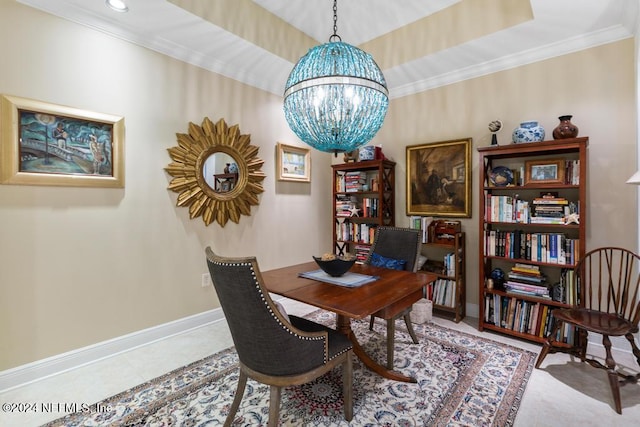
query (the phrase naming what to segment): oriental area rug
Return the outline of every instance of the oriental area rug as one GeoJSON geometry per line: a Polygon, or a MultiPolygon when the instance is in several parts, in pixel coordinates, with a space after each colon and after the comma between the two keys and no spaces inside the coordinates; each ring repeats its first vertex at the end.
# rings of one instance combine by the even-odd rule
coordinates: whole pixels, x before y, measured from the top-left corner
{"type": "MultiPolygon", "coordinates": [[[[395,369],[418,378],[416,384],[410,384],[384,379],[366,368],[355,357],[353,367],[353,419],[350,424],[344,420],[342,401],[342,377],[340,367],[309,384],[282,389],[280,426],[508,426],[513,424],[536,357],[532,352],[429,323],[414,325],[420,344],[413,344],[405,329],[396,328],[395,369]]],[[[238,361],[234,348],[229,348],[97,403],[112,410],[98,413],[74,413],[52,422],[45,426],[197,426],[222,425],[232,402],[238,379],[238,361]]],[[[242,402],[235,417],[234,426],[266,426],[268,417],[269,388],[249,378],[242,402]]],[[[385,325],[380,320],[372,332],[368,328],[368,319],[351,322],[356,335],[366,351],[376,360],[386,361],[385,325]]],[[[333,327],[336,321],[333,314],[319,310],[305,317],[333,327]]]]}

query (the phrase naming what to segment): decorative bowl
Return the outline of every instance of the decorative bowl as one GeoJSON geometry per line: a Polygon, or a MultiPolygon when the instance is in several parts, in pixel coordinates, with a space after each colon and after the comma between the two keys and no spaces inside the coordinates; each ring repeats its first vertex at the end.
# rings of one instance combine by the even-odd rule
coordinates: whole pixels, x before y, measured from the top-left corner
{"type": "Polygon", "coordinates": [[[313,258],[320,268],[326,273],[333,277],[337,277],[341,276],[345,273],[352,267],[356,260],[355,256],[351,259],[345,260],[345,259],[336,257],[335,259],[329,260],[323,260],[319,257],[313,256],[313,258]]]}

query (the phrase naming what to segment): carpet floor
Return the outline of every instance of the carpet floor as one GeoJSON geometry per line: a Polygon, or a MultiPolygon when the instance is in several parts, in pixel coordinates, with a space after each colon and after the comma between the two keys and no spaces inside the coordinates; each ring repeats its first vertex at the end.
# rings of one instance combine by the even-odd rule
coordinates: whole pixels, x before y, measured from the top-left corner
{"type": "MultiPolygon", "coordinates": [[[[420,344],[413,344],[406,330],[398,324],[396,335],[395,370],[417,377],[417,383],[411,384],[387,380],[370,371],[355,358],[353,379],[354,417],[350,424],[343,418],[341,372],[339,368],[308,384],[283,389],[279,425],[288,426],[508,426],[513,424],[537,355],[532,352],[429,323],[414,325],[420,344]]],[[[130,389],[45,425],[48,426],[196,426],[222,425],[232,402],[238,379],[238,359],[232,347],[130,389]]],[[[242,402],[235,418],[233,426],[252,426],[267,425],[269,387],[249,379],[242,402]]],[[[354,332],[369,355],[383,363],[386,359],[385,325],[380,320],[372,332],[368,328],[368,320],[352,321],[354,332]]],[[[333,327],[335,323],[335,315],[319,310],[305,317],[333,327]]]]}

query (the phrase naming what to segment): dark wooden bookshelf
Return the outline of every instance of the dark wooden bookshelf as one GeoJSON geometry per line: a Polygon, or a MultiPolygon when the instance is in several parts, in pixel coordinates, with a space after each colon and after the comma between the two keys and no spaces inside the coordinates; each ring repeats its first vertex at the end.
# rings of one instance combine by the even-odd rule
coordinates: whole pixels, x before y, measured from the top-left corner
{"type": "MultiPolygon", "coordinates": [[[[587,217],[586,191],[587,183],[587,157],[588,137],[483,147],[478,147],[479,159],[479,202],[480,206],[479,225],[479,275],[478,279],[479,299],[479,330],[489,330],[540,343],[544,341],[544,335],[539,332],[541,324],[552,318],[543,318],[543,313],[559,307],[571,307],[566,303],[536,296],[508,292],[500,288],[489,289],[487,285],[491,272],[496,268],[502,269],[506,275],[516,263],[537,266],[548,279],[545,285],[550,286],[558,282],[564,270],[570,270],[585,253],[587,217]],[[492,220],[489,205],[492,196],[506,196],[528,202],[531,210],[533,200],[549,192],[568,201],[579,208],[579,224],[554,224],[492,220]],[[564,263],[526,259],[516,256],[489,254],[487,238],[492,230],[509,233],[516,230],[547,236],[560,236],[562,243],[568,239],[575,243],[575,261],[571,264],[567,256],[564,263]],[[503,166],[513,171],[514,181],[521,176],[527,161],[540,163],[562,161],[567,169],[571,163],[575,169],[573,177],[578,182],[512,182],[506,185],[495,185],[489,177],[496,166],[503,166]],[[504,300],[520,306],[520,314],[524,313],[519,325],[521,330],[515,330],[502,324],[495,324],[496,302],[502,311],[504,300]],[[527,325],[523,327],[523,319],[527,319],[527,325]]],[[[570,339],[573,331],[565,331],[570,339]]],[[[507,326],[513,318],[506,320],[507,326]]]]}
{"type": "Polygon", "coordinates": [[[333,227],[333,243],[334,251],[337,255],[354,254],[367,252],[373,241],[372,237],[375,232],[375,228],[380,225],[395,226],[395,162],[388,160],[372,160],[368,161],[354,162],[332,165],[333,171],[332,209],[333,227]],[[337,215],[338,203],[344,199],[349,199],[359,211],[357,216],[349,216],[337,215]],[[360,182],[361,187],[353,187],[346,191],[344,177],[349,173],[362,173],[365,177],[364,182],[360,182]],[[345,228],[350,230],[352,228],[365,229],[369,230],[367,234],[352,232],[342,232],[345,228]],[[375,214],[365,214],[365,210],[370,213],[371,209],[367,210],[367,204],[375,206],[375,214]]]}

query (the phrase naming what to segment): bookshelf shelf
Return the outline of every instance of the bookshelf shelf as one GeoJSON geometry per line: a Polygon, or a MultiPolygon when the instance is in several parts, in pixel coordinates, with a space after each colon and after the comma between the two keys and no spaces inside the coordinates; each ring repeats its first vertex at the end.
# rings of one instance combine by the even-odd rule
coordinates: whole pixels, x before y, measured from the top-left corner
{"type": "Polygon", "coordinates": [[[334,252],[338,255],[349,253],[355,254],[358,262],[362,262],[373,242],[374,228],[380,225],[395,226],[395,162],[387,160],[373,160],[332,165],[333,171],[333,227],[334,231],[333,240],[334,252]]]}
{"type": "MultiPolygon", "coordinates": [[[[565,301],[567,287],[575,286],[571,272],[577,262],[585,253],[586,225],[587,137],[479,148],[479,202],[482,206],[479,221],[480,236],[479,241],[479,330],[487,329],[531,341],[542,343],[552,324],[551,309],[559,307],[571,307],[572,301],[565,301]],[[530,165],[557,165],[549,179],[563,182],[532,182],[530,165]],[[494,185],[491,171],[499,166],[509,168],[513,174],[513,182],[506,186],[494,185]],[[504,273],[506,284],[493,285],[492,271],[499,269],[504,273]],[[524,278],[515,274],[518,266],[531,269],[524,278]],[[579,219],[579,223],[566,223],[571,214],[579,219]],[[523,293],[517,291],[522,284],[531,287],[523,293]],[[534,296],[541,292],[545,297],[534,296]]],[[[570,343],[573,338],[573,331],[567,328],[561,332],[565,341],[570,343]]]]}

